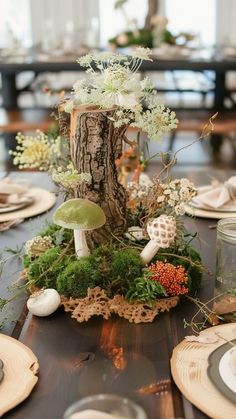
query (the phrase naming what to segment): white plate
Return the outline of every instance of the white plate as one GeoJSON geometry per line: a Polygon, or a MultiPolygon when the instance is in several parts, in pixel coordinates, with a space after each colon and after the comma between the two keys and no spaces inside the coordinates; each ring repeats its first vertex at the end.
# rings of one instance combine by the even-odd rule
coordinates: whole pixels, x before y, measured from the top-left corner
{"type": "Polygon", "coordinates": [[[55,204],[56,200],[56,195],[44,189],[40,188],[30,188],[30,194],[33,198],[33,202],[28,206],[11,212],[0,214],[0,222],[4,222],[21,218],[27,218],[35,216],[40,214],[48,210],[55,204]]]}
{"type": "Polygon", "coordinates": [[[228,212],[233,213],[231,212],[236,212],[236,201],[235,200],[235,205],[233,208],[232,206],[232,202],[231,205],[227,204],[226,204],[219,209],[220,208],[213,208],[209,207],[209,208],[206,206],[204,207],[200,205],[195,202],[194,203],[194,198],[189,205],[195,208],[204,210],[208,211],[223,212],[228,212]]]}
{"type": "Polygon", "coordinates": [[[19,204],[13,204],[9,206],[0,207],[0,214],[2,214],[19,210],[19,209],[24,208],[32,204],[34,200],[34,198],[30,196],[26,197],[25,197],[23,201],[18,203],[19,204]]]}
{"type": "Polygon", "coordinates": [[[184,208],[185,208],[185,213],[196,217],[214,219],[219,219],[232,217],[236,217],[236,209],[235,212],[230,212],[210,210],[205,210],[198,208],[192,207],[194,206],[188,205],[186,204],[184,208]]]}
{"type": "Polygon", "coordinates": [[[220,360],[219,365],[219,372],[221,377],[223,381],[229,389],[235,393],[236,393],[236,375],[232,373],[232,372],[229,366],[230,354],[231,351],[235,349],[233,348],[232,348],[226,352],[225,353],[220,360]]]}

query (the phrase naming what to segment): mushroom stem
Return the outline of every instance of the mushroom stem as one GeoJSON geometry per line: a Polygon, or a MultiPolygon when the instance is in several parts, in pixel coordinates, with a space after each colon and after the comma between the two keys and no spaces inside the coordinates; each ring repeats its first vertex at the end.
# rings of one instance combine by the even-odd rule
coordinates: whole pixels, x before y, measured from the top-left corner
{"type": "Polygon", "coordinates": [[[144,248],[141,253],[140,256],[142,260],[145,265],[149,263],[150,262],[157,252],[160,246],[154,240],[150,240],[144,248]]]}
{"type": "Polygon", "coordinates": [[[90,251],[87,245],[87,243],[85,233],[83,230],[74,230],[74,237],[75,251],[78,258],[84,257],[90,255],[90,251]]]}

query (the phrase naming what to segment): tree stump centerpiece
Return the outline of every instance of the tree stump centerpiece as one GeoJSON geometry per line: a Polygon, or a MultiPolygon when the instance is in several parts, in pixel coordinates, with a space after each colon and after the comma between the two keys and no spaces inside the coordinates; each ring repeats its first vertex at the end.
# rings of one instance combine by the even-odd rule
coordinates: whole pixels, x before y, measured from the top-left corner
{"type": "Polygon", "coordinates": [[[76,192],[79,197],[88,199],[98,204],[104,210],[107,220],[105,226],[91,233],[94,244],[98,244],[111,239],[111,234],[117,237],[121,238],[125,232],[127,224],[126,219],[126,192],[124,188],[118,181],[118,175],[115,162],[121,155],[126,127],[115,128],[111,118],[115,111],[102,109],[90,110],[83,110],[78,108],[73,110],[71,114],[70,146],[71,158],[74,166],[80,174],[82,172],[90,173],[91,177],[91,184],[82,184],[76,192]]]}
{"type": "MultiPolygon", "coordinates": [[[[138,47],[130,56],[102,53],[82,57],[78,62],[87,68],[87,78],[76,82],[72,98],[59,106],[59,123],[62,137],[52,138],[40,132],[35,139],[19,134],[17,151],[13,153],[15,163],[21,168],[39,168],[50,172],[53,180],[65,194],[66,201],[59,206],[53,216],[54,224],[47,227],[25,245],[24,263],[29,281],[26,287],[45,288],[58,292],[65,309],[78,321],[87,321],[92,315],[102,315],[106,320],[113,312],[135,323],[152,321],[158,313],[169,309],[177,304],[181,295],[192,294],[199,286],[201,275],[201,257],[191,246],[189,237],[182,223],[177,223],[177,217],[183,215],[185,206],[197,192],[194,186],[188,179],[171,179],[168,175],[171,162],[152,180],[145,174],[137,178],[142,161],[139,156],[138,141],[131,144],[125,133],[131,125],[139,132],[145,132],[150,139],[157,139],[164,133],[176,127],[177,121],[174,113],[160,104],[154,87],[148,78],[140,80],[138,71],[144,59],[150,60],[149,51],[138,47]],[[124,171],[128,168],[124,160],[128,156],[135,162],[133,182],[128,182],[124,171]],[[124,150],[125,143],[129,143],[129,148],[124,150]]],[[[6,300],[0,299],[0,305],[4,306],[6,300]]]]}
{"type": "Polygon", "coordinates": [[[150,60],[149,56],[150,52],[143,48],[138,48],[131,57],[115,54],[100,53],[96,55],[87,55],[78,61],[80,65],[87,68],[88,79],[79,81],[75,84],[73,98],[64,107],[64,111],[70,113],[70,123],[64,115],[60,117],[62,128],[69,138],[71,159],[74,168],[80,173],[88,173],[91,177],[91,182],[81,184],[74,193],[75,197],[86,198],[98,204],[104,210],[107,220],[105,226],[89,234],[90,238],[90,247],[111,240],[111,236],[122,237],[127,228],[126,211],[126,190],[118,181],[118,172],[116,166],[116,160],[120,158],[125,142],[130,143],[126,136],[126,130],[130,125],[147,132],[151,137],[159,137],[164,131],[168,131],[176,126],[175,114],[159,104],[154,87],[148,79],[140,80],[137,72],[143,60],[150,60]],[[145,100],[145,108],[143,104],[145,100]]]}

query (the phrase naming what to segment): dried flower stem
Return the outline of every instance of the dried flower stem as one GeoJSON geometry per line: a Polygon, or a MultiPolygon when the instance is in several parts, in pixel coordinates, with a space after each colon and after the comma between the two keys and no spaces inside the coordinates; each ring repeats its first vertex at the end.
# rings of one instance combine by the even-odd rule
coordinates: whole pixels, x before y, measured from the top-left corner
{"type": "MultiPolygon", "coordinates": [[[[168,177],[170,168],[176,163],[177,159],[177,155],[182,151],[190,147],[196,143],[208,137],[214,130],[214,125],[213,120],[217,117],[218,113],[218,112],[211,116],[208,121],[203,128],[201,135],[196,139],[190,143],[182,147],[175,152],[171,160],[167,163],[166,164],[162,158],[162,162],[164,166],[157,176],[159,178],[160,178],[162,174],[166,172],[166,177],[168,177]]],[[[163,155],[167,155],[162,153],[161,157],[163,157],[163,155]]]]}

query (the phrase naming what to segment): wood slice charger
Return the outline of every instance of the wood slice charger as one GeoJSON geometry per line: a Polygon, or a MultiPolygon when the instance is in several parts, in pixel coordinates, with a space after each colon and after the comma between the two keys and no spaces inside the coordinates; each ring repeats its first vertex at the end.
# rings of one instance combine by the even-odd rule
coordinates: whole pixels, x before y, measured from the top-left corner
{"type": "Polygon", "coordinates": [[[196,342],[191,342],[184,340],[178,345],[174,349],[171,361],[171,370],[173,378],[178,388],[188,400],[207,415],[215,419],[231,419],[236,418],[236,405],[222,394],[210,379],[207,371],[209,366],[209,357],[211,353],[221,346],[225,344],[225,339],[228,341],[235,339],[235,323],[216,326],[205,330],[200,334],[216,333],[223,338],[212,344],[207,344],[196,342]]]}
{"type": "Polygon", "coordinates": [[[34,199],[32,204],[26,207],[12,212],[4,213],[0,214],[0,222],[5,222],[10,220],[14,220],[20,218],[27,218],[35,216],[47,211],[52,208],[56,201],[56,197],[54,193],[52,193],[45,189],[33,187],[29,189],[29,195],[34,199]]]}
{"type": "Polygon", "coordinates": [[[3,368],[4,376],[0,386],[0,417],[23,401],[28,397],[38,380],[37,374],[39,367],[38,360],[29,348],[17,340],[2,334],[0,334],[0,357],[3,362],[3,368]]]}

